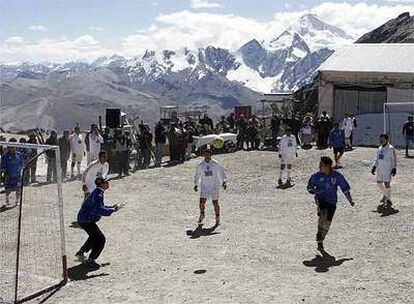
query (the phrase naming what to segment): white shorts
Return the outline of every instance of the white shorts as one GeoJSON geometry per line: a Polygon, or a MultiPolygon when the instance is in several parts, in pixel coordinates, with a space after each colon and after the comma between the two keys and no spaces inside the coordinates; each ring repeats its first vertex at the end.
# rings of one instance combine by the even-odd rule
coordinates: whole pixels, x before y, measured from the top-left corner
{"type": "Polygon", "coordinates": [[[281,154],[281,164],[292,164],[293,161],[295,156],[294,154],[281,154]]]}
{"type": "Polygon", "coordinates": [[[386,168],[379,168],[381,167],[377,168],[376,177],[377,175],[377,181],[380,182],[391,182],[391,173],[392,169],[386,168]]]}
{"type": "Polygon", "coordinates": [[[200,198],[207,199],[218,200],[219,198],[219,189],[205,189],[201,188],[200,194],[200,198]]]}

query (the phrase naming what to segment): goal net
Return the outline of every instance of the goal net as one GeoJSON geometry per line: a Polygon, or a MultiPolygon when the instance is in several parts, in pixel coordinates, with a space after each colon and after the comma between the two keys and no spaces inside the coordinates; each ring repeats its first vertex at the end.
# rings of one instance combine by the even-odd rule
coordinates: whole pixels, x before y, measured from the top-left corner
{"type": "Polygon", "coordinates": [[[22,143],[0,141],[1,172],[0,187],[0,303],[21,303],[38,297],[66,283],[67,276],[63,216],[62,183],[59,150],[57,146],[34,145],[22,143]]]}
{"type": "Polygon", "coordinates": [[[414,102],[391,102],[387,103],[384,103],[384,133],[388,134],[390,138],[390,142],[397,147],[405,147],[406,143],[405,135],[403,135],[403,126],[407,121],[409,116],[414,116],[414,102]]]}

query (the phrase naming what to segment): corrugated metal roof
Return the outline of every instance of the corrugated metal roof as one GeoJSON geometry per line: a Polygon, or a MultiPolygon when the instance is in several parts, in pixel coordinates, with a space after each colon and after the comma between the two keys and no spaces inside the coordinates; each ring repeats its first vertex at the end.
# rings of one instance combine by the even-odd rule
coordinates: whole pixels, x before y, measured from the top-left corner
{"type": "Polygon", "coordinates": [[[414,44],[410,44],[355,44],[344,46],[339,48],[319,67],[319,71],[365,72],[399,73],[414,73],[414,44]]]}

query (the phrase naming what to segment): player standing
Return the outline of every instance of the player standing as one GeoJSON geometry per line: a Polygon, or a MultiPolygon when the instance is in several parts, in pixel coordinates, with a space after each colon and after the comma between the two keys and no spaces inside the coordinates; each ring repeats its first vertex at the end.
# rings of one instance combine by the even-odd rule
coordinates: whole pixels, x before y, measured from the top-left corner
{"type": "Polygon", "coordinates": [[[332,220],[336,210],[338,186],[342,191],[351,205],[354,206],[354,202],[350,193],[350,187],[347,181],[342,174],[332,168],[333,162],[331,158],[325,156],[321,158],[319,166],[320,171],[311,176],[308,182],[307,188],[308,192],[314,195],[316,203],[318,207],[318,231],[316,237],[318,248],[318,250],[324,250],[323,242],[330,228],[332,220]]]}
{"type": "Polygon", "coordinates": [[[279,172],[278,183],[279,186],[283,185],[283,174],[286,167],[287,167],[287,178],[286,185],[289,186],[292,184],[291,173],[292,166],[292,162],[295,156],[297,156],[297,144],[296,137],[292,133],[291,128],[286,128],[286,134],[280,139],[279,146],[279,157],[281,160],[281,164],[279,172]]]}
{"type": "Polygon", "coordinates": [[[70,146],[72,155],[71,172],[71,179],[75,178],[74,177],[74,170],[75,164],[77,167],[78,176],[81,176],[81,163],[83,158],[85,154],[85,148],[86,148],[83,136],[82,137],[81,131],[79,126],[76,126],[74,130],[76,132],[71,136],[70,141],[70,146]]]}
{"type": "Polygon", "coordinates": [[[409,157],[409,153],[408,152],[410,143],[413,144],[414,144],[414,125],[413,116],[409,116],[407,121],[403,126],[403,130],[402,132],[404,136],[405,134],[406,146],[406,156],[409,157]]]}
{"type": "MultiPolygon", "coordinates": [[[[25,165],[25,157],[21,153],[17,152],[17,148],[9,146],[6,150],[6,153],[2,155],[1,164],[1,171],[4,175],[5,197],[7,207],[10,203],[10,193],[15,192],[16,196],[15,205],[18,205],[20,198],[22,175],[22,171],[25,165]]],[[[13,143],[17,143],[16,139],[13,138],[8,142],[13,143]]]]}
{"type": "Polygon", "coordinates": [[[353,132],[355,128],[355,119],[352,115],[348,115],[342,120],[341,129],[344,130],[345,142],[345,148],[348,149],[352,149],[352,142],[353,132]]]}
{"type": "Polygon", "coordinates": [[[81,228],[87,233],[89,237],[80,249],[75,255],[80,261],[84,262],[89,266],[95,268],[99,268],[100,266],[96,261],[105,246],[106,238],[102,232],[96,224],[102,216],[109,216],[114,212],[118,211],[119,209],[118,205],[108,206],[104,205],[104,193],[109,187],[109,182],[100,176],[95,181],[97,188],[87,197],[78,213],[77,220],[81,228]],[[91,251],[88,259],[86,261],[84,254],[91,251]]]}
{"type": "Polygon", "coordinates": [[[220,217],[219,194],[220,187],[227,188],[227,178],[223,167],[217,161],[212,158],[212,151],[207,148],[204,152],[204,160],[197,165],[194,181],[194,190],[197,191],[200,189],[200,202],[199,200],[200,216],[198,222],[200,224],[202,224],[205,217],[205,207],[207,200],[211,197],[214,208],[216,219],[216,226],[220,225],[220,217]]]}
{"type": "Polygon", "coordinates": [[[334,156],[335,160],[335,168],[338,169],[343,167],[340,164],[340,160],[342,157],[345,151],[345,132],[339,128],[339,124],[335,123],[333,128],[329,133],[329,142],[333,149],[334,156]]]}
{"type": "Polygon", "coordinates": [[[397,162],[396,151],[394,147],[389,143],[389,138],[387,134],[380,134],[380,143],[381,145],[376,152],[374,162],[371,173],[377,176],[377,184],[383,196],[380,202],[383,204],[379,206],[379,209],[383,208],[392,207],[391,196],[391,180],[397,173],[397,162]]]}

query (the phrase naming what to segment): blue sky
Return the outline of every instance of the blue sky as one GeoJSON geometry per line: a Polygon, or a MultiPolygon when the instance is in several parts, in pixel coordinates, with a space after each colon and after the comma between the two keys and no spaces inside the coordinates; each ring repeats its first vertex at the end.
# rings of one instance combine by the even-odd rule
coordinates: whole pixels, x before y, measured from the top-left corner
{"type": "Polygon", "coordinates": [[[283,1],[263,0],[75,0],[0,0],[0,60],[8,62],[25,61],[62,61],[79,59],[92,60],[97,57],[116,53],[128,56],[138,55],[147,49],[180,48],[185,46],[200,47],[210,44],[235,49],[251,38],[269,39],[278,35],[281,31],[304,13],[311,12],[320,16],[322,20],[340,27],[356,37],[405,11],[414,12],[414,0],[348,1],[307,1],[287,0],[283,1]]]}

